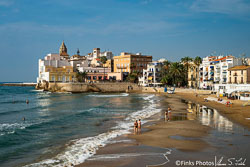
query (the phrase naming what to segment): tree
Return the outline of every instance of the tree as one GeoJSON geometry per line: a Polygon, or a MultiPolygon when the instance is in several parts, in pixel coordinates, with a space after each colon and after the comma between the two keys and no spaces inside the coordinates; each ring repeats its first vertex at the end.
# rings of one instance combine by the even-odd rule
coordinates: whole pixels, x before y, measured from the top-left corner
{"type": "Polygon", "coordinates": [[[172,79],[174,81],[171,83],[179,86],[185,84],[185,75],[182,75],[185,70],[184,71],[184,67],[181,63],[177,62],[175,62],[171,64],[170,68],[170,72],[169,72],[172,79]]]}
{"type": "Polygon", "coordinates": [[[100,59],[100,60],[102,63],[102,65],[104,69],[104,73],[103,80],[105,80],[105,68],[104,63],[105,65],[107,61],[107,57],[106,56],[102,56],[100,59]]]}
{"type": "Polygon", "coordinates": [[[170,69],[171,62],[167,61],[164,61],[161,69],[161,83],[166,84],[164,85],[169,84],[171,84],[172,79],[169,73],[169,69],[170,69]]]}
{"type": "Polygon", "coordinates": [[[133,72],[129,74],[127,80],[131,82],[136,83],[138,82],[138,72],[137,71],[133,71],[133,72]]]}
{"type": "Polygon", "coordinates": [[[194,64],[198,66],[199,67],[202,62],[202,61],[201,57],[197,56],[196,58],[195,56],[194,63],[194,64]]]}
{"type": "Polygon", "coordinates": [[[87,76],[87,72],[81,72],[77,70],[76,79],[77,77],[78,82],[85,82],[86,76],[87,76]]]}

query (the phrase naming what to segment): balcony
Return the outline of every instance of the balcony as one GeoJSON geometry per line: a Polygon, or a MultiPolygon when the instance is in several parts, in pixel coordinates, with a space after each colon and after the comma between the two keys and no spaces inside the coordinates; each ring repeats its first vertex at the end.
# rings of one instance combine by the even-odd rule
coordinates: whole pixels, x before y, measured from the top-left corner
{"type": "Polygon", "coordinates": [[[117,69],[126,69],[128,67],[118,66],[117,65],[117,69]]]}

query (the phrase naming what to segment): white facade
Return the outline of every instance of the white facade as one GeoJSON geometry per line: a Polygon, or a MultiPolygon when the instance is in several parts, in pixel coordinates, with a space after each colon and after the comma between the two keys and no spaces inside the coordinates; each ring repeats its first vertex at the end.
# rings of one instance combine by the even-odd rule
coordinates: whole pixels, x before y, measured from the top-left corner
{"type": "Polygon", "coordinates": [[[60,54],[50,54],[52,53],[48,54],[43,58],[45,59],[39,59],[39,68],[38,72],[37,83],[39,83],[43,81],[49,81],[49,72],[45,72],[45,67],[48,66],[54,67],[59,68],[57,67],[71,66],[71,65],[68,60],[63,59],[59,59],[62,58],[58,55],[60,54]]]}
{"type": "Polygon", "coordinates": [[[104,51],[106,52],[101,52],[100,54],[100,58],[101,57],[105,56],[107,59],[113,59],[113,53],[110,51],[104,51]]]}
{"type": "Polygon", "coordinates": [[[242,59],[238,58],[236,58],[230,55],[228,56],[224,56],[220,55],[222,56],[208,56],[204,58],[203,59],[202,63],[199,68],[199,77],[200,75],[199,82],[199,87],[202,88],[206,88],[210,87],[210,88],[216,83],[221,83],[219,84],[227,83],[227,77],[228,69],[234,66],[241,65],[242,65],[242,59]]]}
{"type": "MultiPolygon", "coordinates": [[[[221,94],[227,94],[229,95],[234,94],[241,95],[239,94],[244,94],[245,91],[248,95],[249,94],[250,86],[250,84],[214,84],[213,88],[213,92],[216,92],[218,97],[221,94]]],[[[250,100],[250,99],[249,95],[248,97],[240,96],[240,100],[250,100]]]]}
{"type": "Polygon", "coordinates": [[[161,82],[161,77],[160,70],[161,72],[162,63],[155,61],[157,62],[154,62],[147,64],[147,69],[143,69],[143,76],[139,78],[139,85],[146,86],[150,85],[151,84],[155,86],[155,85],[159,85],[161,84],[160,80],[161,82]]]}
{"type": "MultiPolygon", "coordinates": [[[[78,72],[96,73],[104,73],[104,68],[102,67],[88,67],[80,66],[76,68],[80,71],[78,72]]],[[[111,68],[105,68],[105,73],[110,73],[111,72],[111,68]]]]}

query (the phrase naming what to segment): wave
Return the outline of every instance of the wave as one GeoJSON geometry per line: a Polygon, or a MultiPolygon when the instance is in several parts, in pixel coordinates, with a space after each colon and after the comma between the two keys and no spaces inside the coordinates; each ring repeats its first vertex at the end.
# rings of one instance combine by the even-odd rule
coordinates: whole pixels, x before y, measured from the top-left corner
{"type": "Polygon", "coordinates": [[[32,125],[32,123],[28,123],[22,122],[24,123],[8,123],[0,124],[0,133],[1,131],[0,136],[2,136],[7,134],[11,134],[16,133],[14,132],[18,129],[24,129],[32,125]]]}
{"type": "Polygon", "coordinates": [[[0,104],[12,104],[21,103],[26,104],[26,100],[11,100],[13,101],[8,101],[0,102],[0,104]]]}
{"type": "MultiPolygon", "coordinates": [[[[147,122],[148,121],[143,119],[145,119],[161,111],[161,110],[156,108],[156,103],[157,103],[154,99],[154,95],[150,96],[145,97],[145,100],[148,100],[148,105],[143,108],[143,109],[130,114],[128,116],[124,121],[121,121],[114,127],[108,132],[100,134],[96,136],[84,138],[73,140],[66,144],[66,150],[61,153],[50,159],[48,159],[35,163],[24,166],[27,167],[53,166],[57,167],[68,166],[76,165],[82,163],[87,159],[93,156],[99,148],[104,146],[110,142],[110,140],[122,135],[130,133],[131,128],[132,130],[134,120],[139,118],[143,120],[142,124],[147,122]]],[[[101,95],[96,95],[99,96],[101,95]]]]}
{"type": "Polygon", "coordinates": [[[92,94],[87,96],[96,97],[125,97],[129,95],[128,93],[123,93],[121,94],[112,94],[114,95],[110,94],[112,95],[108,94],[107,95],[103,94],[94,95],[92,94]]]}

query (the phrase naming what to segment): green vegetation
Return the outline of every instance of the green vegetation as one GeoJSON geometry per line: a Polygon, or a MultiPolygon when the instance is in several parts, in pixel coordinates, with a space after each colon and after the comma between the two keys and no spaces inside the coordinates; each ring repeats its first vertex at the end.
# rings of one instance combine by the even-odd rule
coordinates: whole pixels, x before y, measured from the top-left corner
{"type": "Polygon", "coordinates": [[[76,77],[78,82],[85,82],[85,80],[87,76],[87,72],[81,72],[77,70],[77,72],[76,77]]]}
{"type": "Polygon", "coordinates": [[[161,70],[161,75],[162,77],[161,82],[165,85],[186,86],[188,82],[188,68],[190,67],[190,63],[193,62],[194,62],[194,64],[198,66],[201,64],[202,60],[201,58],[197,56],[193,61],[193,59],[189,57],[185,57],[181,59],[181,62],[173,62],[165,61],[161,70]]]}

